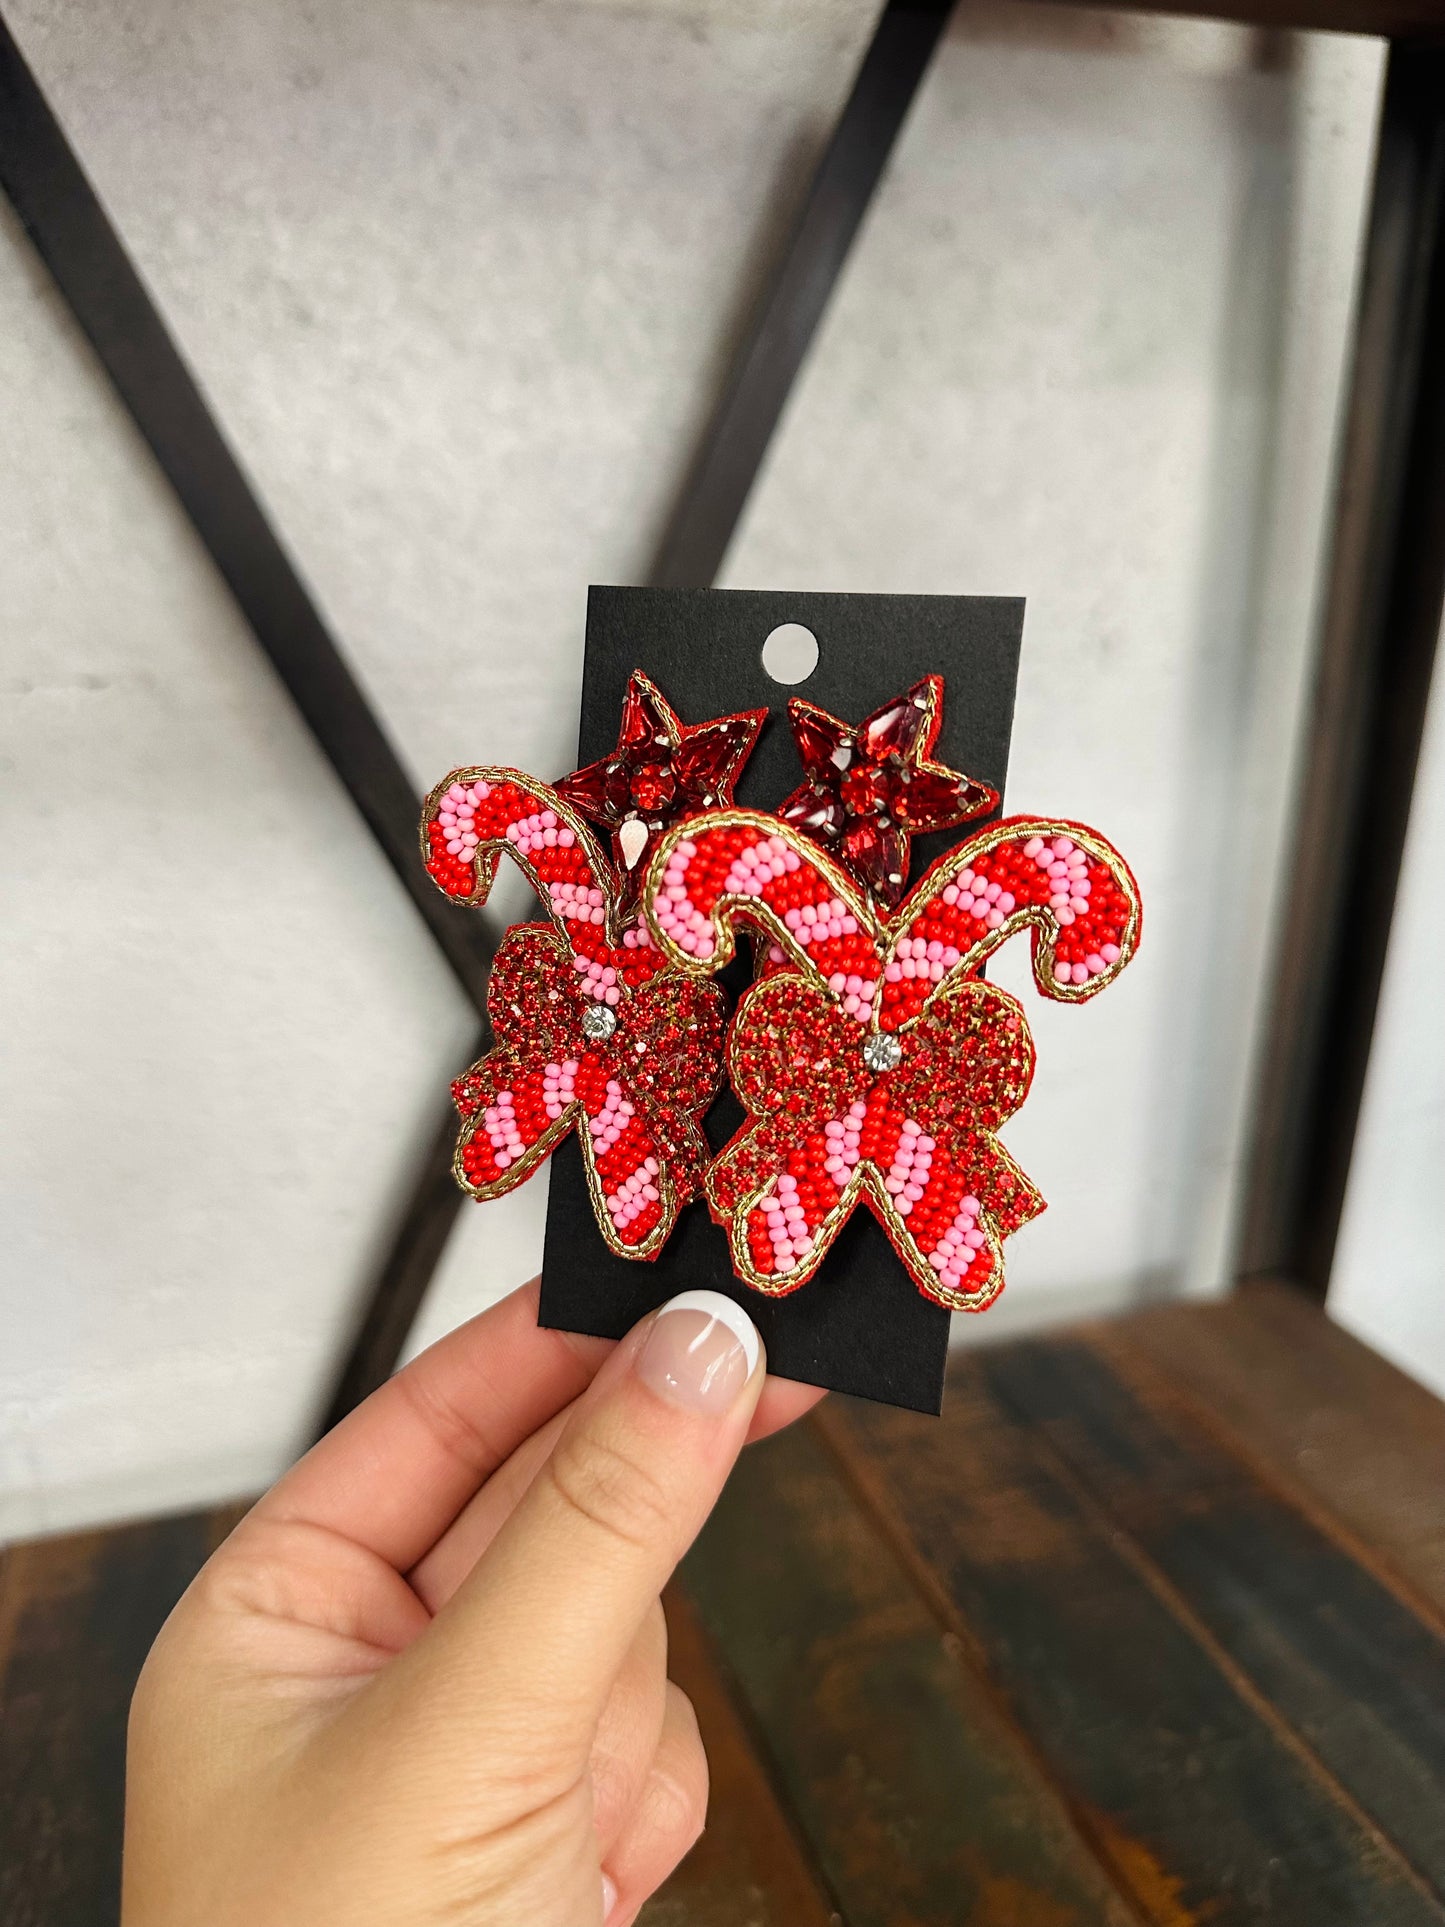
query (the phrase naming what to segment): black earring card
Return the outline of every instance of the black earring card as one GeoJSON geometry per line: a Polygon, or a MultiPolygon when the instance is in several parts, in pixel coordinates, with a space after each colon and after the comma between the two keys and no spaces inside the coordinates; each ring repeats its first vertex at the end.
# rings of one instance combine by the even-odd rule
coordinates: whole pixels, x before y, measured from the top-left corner
{"type": "MultiPolygon", "coordinates": [[[[855,724],[928,673],[945,676],[943,726],[932,755],[1004,792],[1025,605],[1015,598],[593,587],[589,593],[578,759],[582,766],[606,754],[616,741],[628,679],[639,667],[651,677],[685,724],[765,706],[770,717],[736,787],[737,804],[771,811],[803,780],[785,708],[794,693],[855,724]],[[762,666],[764,640],[783,624],[803,624],[819,644],[816,668],[800,683],[782,686],[762,666]]],[[[703,1199],[688,1205],[655,1262],[630,1261],[611,1254],[596,1227],[576,1136],[569,1133],[552,1155],[540,1311],[545,1326],[618,1338],[648,1312],[683,1290],[708,1288],[742,1304],[763,1334],[770,1372],[932,1414],[940,1411],[951,1314],[918,1292],[872,1213],[859,1205],[814,1277],[790,1296],[773,1299],[746,1286],[731,1270],[726,1232],[712,1222],[703,1199]]],[[[975,819],[957,831],[914,838],[909,880],[914,883],[937,856],[990,819],[975,819]]],[[[725,1087],[706,1116],[708,1140],[718,1150],[745,1121],[741,1106],[725,1087]]],[[[735,1000],[750,979],[745,945],[722,979],[735,1000]]]]}

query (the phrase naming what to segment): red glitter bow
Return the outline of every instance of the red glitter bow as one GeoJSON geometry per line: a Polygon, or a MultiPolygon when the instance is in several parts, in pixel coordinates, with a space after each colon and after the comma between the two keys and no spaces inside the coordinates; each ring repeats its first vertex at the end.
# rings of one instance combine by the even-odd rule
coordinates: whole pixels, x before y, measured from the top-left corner
{"type": "Polygon", "coordinates": [[[720,1081],[725,1001],[717,987],[671,969],[643,927],[621,915],[617,881],[585,824],[554,790],[513,769],[474,768],[452,772],[428,797],[421,824],[427,871],[449,897],[479,906],[487,900],[501,852],[511,854],[549,910],[551,923],[523,923],[509,929],[495,958],[488,987],[488,1010],[497,1043],[452,1088],[463,1123],[453,1167],[459,1183],[478,1200],[503,1196],[528,1178],[570,1129],[578,1129],[597,1222],[610,1249],[627,1258],[655,1258],[683,1206],[699,1190],[709,1150],[699,1122],[720,1081]]]}
{"type": "Polygon", "coordinates": [[[986,957],[1017,931],[1032,929],[1035,982],[1050,998],[1080,1002],[1112,982],[1138,947],[1141,915],[1137,885],[1117,851],[1084,825],[1010,818],[977,833],[933,866],[893,916],[879,912],[844,869],[796,827],[758,813],[730,810],[701,816],[664,837],[644,886],[644,913],[662,952],[683,969],[710,974],[732,958],[738,921],[748,921],[771,939],[764,973],[739,1004],[728,1041],[729,1075],[751,1117],[707,1172],[706,1190],[715,1218],[728,1226],[737,1275],[769,1295],[786,1295],[811,1277],[857,1202],[872,1208],[922,1293],[954,1309],[981,1310],[1003,1286],[1002,1240],[1043,1208],[1043,1202],[994,1134],[1027,1095],[1035,1055],[1018,1000],[981,979],[986,957]]]}

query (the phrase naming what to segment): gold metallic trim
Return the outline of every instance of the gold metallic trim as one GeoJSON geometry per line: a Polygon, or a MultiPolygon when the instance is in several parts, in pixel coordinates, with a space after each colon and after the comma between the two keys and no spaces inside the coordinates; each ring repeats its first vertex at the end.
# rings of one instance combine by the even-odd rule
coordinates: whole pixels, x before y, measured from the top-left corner
{"type": "MultiPolygon", "coordinates": [[[[634,919],[621,917],[618,908],[619,886],[612,864],[586,821],[551,788],[521,771],[505,766],[471,766],[453,770],[427,793],[418,836],[424,867],[434,858],[426,831],[438,814],[441,800],[453,783],[470,785],[482,780],[492,787],[505,783],[522,791],[541,810],[551,810],[574,835],[592,871],[592,886],[603,894],[605,918],[603,933],[608,948],[620,945],[623,931],[634,919]]],[[[503,835],[480,840],[472,858],[475,888],[467,898],[456,897],[443,890],[448,900],[463,907],[484,907],[494,883],[498,857],[507,853],[527,879],[551,921],[564,937],[568,936],[567,921],[553,911],[549,891],[531,860],[503,835]]]]}

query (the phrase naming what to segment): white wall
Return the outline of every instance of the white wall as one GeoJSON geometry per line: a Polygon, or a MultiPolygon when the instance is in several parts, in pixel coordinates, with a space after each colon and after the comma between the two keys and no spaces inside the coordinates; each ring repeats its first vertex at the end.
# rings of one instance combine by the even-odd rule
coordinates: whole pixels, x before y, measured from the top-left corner
{"type": "Polygon", "coordinates": [[[1445,837],[1445,675],[1436,670],[1364,1099],[1329,1298],[1329,1309],[1344,1325],[1445,1397],[1445,1032],[1434,993],[1445,957],[1445,896],[1440,883],[1440,850],[1445,837]]]}
{"type": "MultiPolygon", "coordinates": [[[[1042,1074],[1009,1140],[1054,1204],[1017,1242],[999,1322],[1223,1282],[1239,1157],[1240,1116],[1293,749],[1379,61],[1376,47],[1025,7],[969,10],[952,29],[910,121],[725,570],[730,584],[1026,593],[1029,605],[1010,803],[1095,819],[1137,865],[1149,910],[1142,961],[1087,1011],[1037,1009],[1042,1074]]],[[[854,71],[874,10],[858,0],[566,5],[254,0],[11,0],[10,20],[190,359],[419,781],[482,755],[553,773],[569,763],[586,583],[640,577],[756,283],[854,71]]],[[[0,691],[4,1009],[0,1530],[25,1531],[242,1491],[274,1473],[303,1438],[469,1024],[460,998],[251,642],[12,223],[0,217],[0,386],[7,398],[0,506],[5,661],[0,691]]],[[[542,1184],[466,1215],[423,1323],[434,1334],[533,1268],[545,1197],[542,1184]]]]}

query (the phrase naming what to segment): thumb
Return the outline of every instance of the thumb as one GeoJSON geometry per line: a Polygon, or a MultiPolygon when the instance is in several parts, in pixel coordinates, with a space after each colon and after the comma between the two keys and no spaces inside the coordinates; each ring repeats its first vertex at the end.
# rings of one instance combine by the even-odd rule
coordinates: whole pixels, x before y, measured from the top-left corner
{"type": "Polygon", "coordinates": [[[477,1567],[414,1650],[440,1688],[447,1717],[466,1729],[502,1705],[532,1750],[584,1761],[609,1691],[648,1611],[708,1515],[743,1444],[765,1377],[762,1341],[742,1307],[718,1293],[697,1290],[673,1298],[620,1344],[576,1405],[547,1461],[477,1567]]]}

